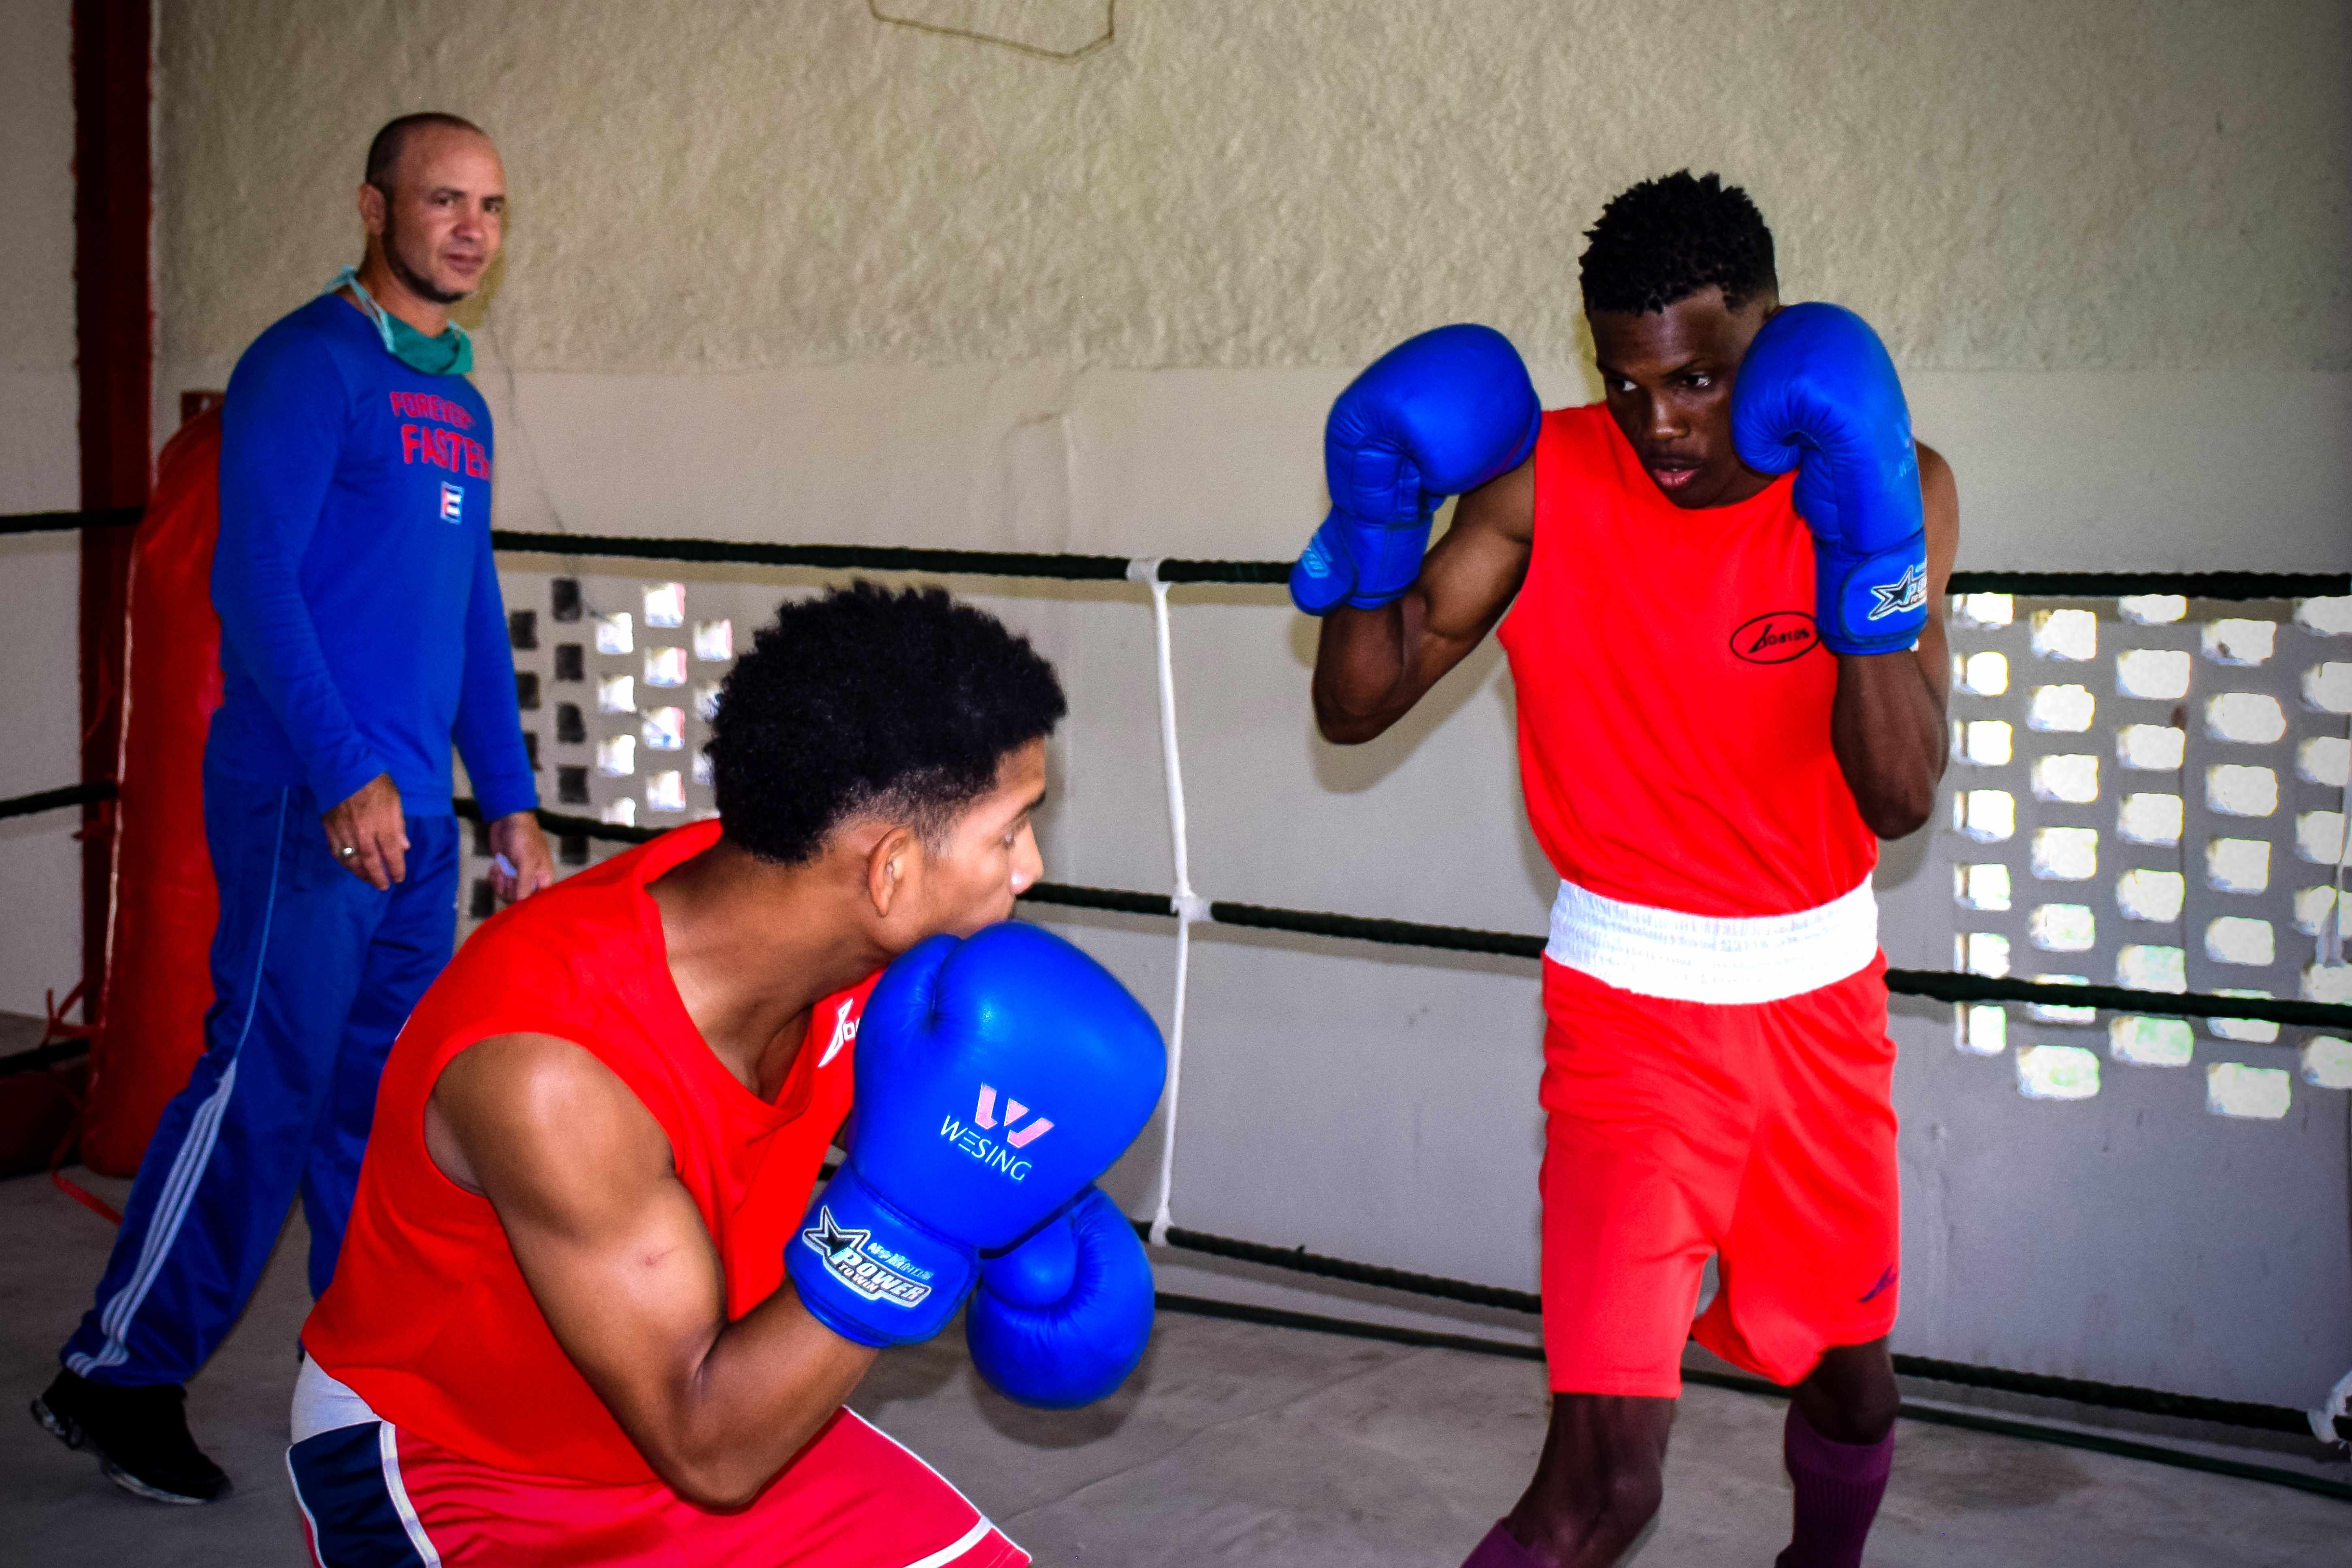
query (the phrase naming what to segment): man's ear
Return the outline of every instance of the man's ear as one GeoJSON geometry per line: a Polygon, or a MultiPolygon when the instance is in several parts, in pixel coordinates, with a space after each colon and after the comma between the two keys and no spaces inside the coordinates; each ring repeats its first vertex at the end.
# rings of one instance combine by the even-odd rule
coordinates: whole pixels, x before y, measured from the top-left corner
{"type": "Polygon", "coordinates": [[[387,198],[382,190],[371,183],[362,183],[357,193],[357,207],[366,231],[371,237],[381,237],[384,230],[387,209],[387,198]]]}
{"type": "Polygon", "coordinates": [[[866,854],[866,891],[877,916],[887,920],[898,898],[905,894],[915,873],[921,851],[919,837],[909,827],[895,826],[881,835],[866,854]]]}

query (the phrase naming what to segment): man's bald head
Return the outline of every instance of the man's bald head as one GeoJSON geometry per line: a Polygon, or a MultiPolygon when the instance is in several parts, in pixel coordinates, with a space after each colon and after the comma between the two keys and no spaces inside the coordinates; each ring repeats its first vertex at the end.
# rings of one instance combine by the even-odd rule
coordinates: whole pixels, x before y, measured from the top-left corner
{"type": "Polygon", "coordinates": [[[391,196],[394,192],[400,163],[411,142],[422,133],[436,130],[457,132],[488,139],[479,127],[459,116],[441,111],[425,111],[401,116],[383,125],[372,141],[366,159],[364,182],[391,196]]]}

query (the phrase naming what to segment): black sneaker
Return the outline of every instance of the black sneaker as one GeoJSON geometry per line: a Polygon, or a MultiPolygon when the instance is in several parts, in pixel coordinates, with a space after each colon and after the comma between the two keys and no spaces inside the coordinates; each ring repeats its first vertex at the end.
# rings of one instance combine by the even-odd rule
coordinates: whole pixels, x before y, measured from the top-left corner
{"type": "Polygon", "coordinates": [[[177,1504],[200,1504],[216,1500],[232,1489],[228,1477],[196,1447],[184,1421],[185,1389],[178,1384],[113,1386],[92,1382],[63,1370],[45,1393],[31,1403],[32,1413],[40,1425],[70,1448],[90,1447],[100,1457],[104,1474],[124,1489],[143,1498],[177,1504]]]}

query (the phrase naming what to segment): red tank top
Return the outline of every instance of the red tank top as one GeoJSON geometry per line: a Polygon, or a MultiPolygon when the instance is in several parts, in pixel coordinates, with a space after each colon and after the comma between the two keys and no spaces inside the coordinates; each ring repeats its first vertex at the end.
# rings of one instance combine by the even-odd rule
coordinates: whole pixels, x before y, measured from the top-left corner
{"type": "Polygon", "coordinates": [[[1710,917],[1779,915],[1815,908],[1850,891],[1872,872],[1878,852],[1830,747],[1835,658],[1819,647],[1813,623],[1813,549],[1785,477],[1751,500],[1721,508],[1681,510],[1658,490],[1602,405],[1546,413],[1536,451],[1533,553],[1527,581],[1499,633],[1516,682],[1522,783],[1533,832],[1562,878],[1604,898],[1710,917]]]}
{"type": "Polygon", "coordinates": [[[649,1481],[654,1473],[557,1342],[520,1270],[491,1205],[451,1183],[432,1161],[423,1135],[425,1103],[443,1068],[462,1049],[488,1037],[522,1032],[547,1034],[582,1045],[621,1079],[658,1121],[724,1268],[727,1316],[739,1319],[782,1283],[786,1246],[803,1215],[825,1149],[850,1108],[855,1032],[874,979],[819,1003],[800,1053],[774,1102],[762,1101],[723,1068],[688,1016],[667,967],[660,917],[646,884],[717,840],[715,822],[687,826],[573,877],[496,917],[476,933],[419,1003],[388,1057],[351,1220],[334,1277],[302,1331],[306,1351],[386,1420],[480,1463],[537,1476],[609,1483],[649,1481]]]}

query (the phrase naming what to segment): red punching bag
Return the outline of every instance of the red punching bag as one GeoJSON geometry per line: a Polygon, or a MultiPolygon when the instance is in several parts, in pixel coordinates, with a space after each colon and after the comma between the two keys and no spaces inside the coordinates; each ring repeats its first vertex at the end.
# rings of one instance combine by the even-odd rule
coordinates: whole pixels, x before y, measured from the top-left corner
{"type": "Polygon", "coordinates": [[[204,1017],[214,995],[207,963],[218,904],[203,817],[202,760],[210,717],[222,702],[218,623],[208,588],[218,527],[219,414],[215,408],[184,423],[160,454],[158,480],[134,539],[129,582],[124,704],[107,959],[80,1145],[83,1163],[102,1174],[132,1175],[169,1099],[185,1085],[204,1046],[204,1017]]]}

